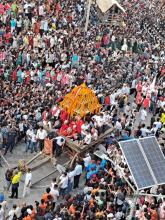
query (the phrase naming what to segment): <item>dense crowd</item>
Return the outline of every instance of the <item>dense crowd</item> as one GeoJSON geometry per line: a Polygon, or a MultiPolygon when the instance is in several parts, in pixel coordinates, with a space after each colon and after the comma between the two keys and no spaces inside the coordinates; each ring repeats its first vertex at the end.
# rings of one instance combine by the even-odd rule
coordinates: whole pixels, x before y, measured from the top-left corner
{"type": "MultiPolygon", "coordinates": [[[[53,131],[55,156],[59,156],[65,144],[65,136],[80,143],[89,145],[93,140],[97,140],[100,134],[109,128],[114,129],[109,138],[103,143],[106,153],[120,164],[127,174],[127,168],[122,158],[120,150],[116,144],[117,140],[127,140],[134,137],[145,137],[154,134],[158,139],[164,153],[165,151],[164,145],[165,135],[165,74],[164,10],[164,6],[158,0],[146,1],[120,1],[127,13],[117,10],[121,21],[117,23],[112,22],[105,24],[98,15],[98,8],[96,4],[91,6],[90,20],[88,31],[84,33],[84,24],[86,12],[86,1],[82,0],[64,1],[49,0],[29,1],[18,0],[14,1],[2,1],[0,3],[0,112],[1,146],[3,154],[7,156],[9,150],[11,154],[17,143],[25,140],[26,144],[25,152],[31,151],[31,153],[44,150],[44,141],[53,131]],[[71,89],[84,82],[94,91],[103,107],[99,115],[87,115],[84,120],[78,116],[71,120],[66,112],[58,104],[71,89]]],[[[113,219],[120,220],[125,219],[129,209],[128,195],[131,195],[130,189],[122,177],[109,161],[95,159],[92,155],[86,155],[83,160],[78,159],[77,164],[73,169],[65,173],[47,189],[41,200],[35,202],[35,206],[24,204],[21,209],[15,205],[9,213],[9,219],[19,219],[29,220],[38,218],[53,219],[113,219]],[[80,176],[82,176],[82,170],[85,170],[86,182],[82,193],[70,195],[73,187],[78,189],[80,176]],[[59,196],[66,200],[63,204],[57,205],[56,203],[59,196]]],[[[159,215],[161,220],[165,219],[165,202],[161,199],[142,197],[137,204],[135,216],[137,220],[157,220],[159,215]]],[[[19,170],[8,171],[6,175],[7,187],[12,189],[11,198],[18,197],[19,182],[22,174],[19,170]]],[[[30,170],[26,172],[27,179],[24,193],[25,197],[30,190],[31,174],[30,170]]],[[[154,192],[164,195],[164,187],[160,187],[154,192]]],[[[0,220],[3,220],[4,204],[0,208],[0,220]]]]}

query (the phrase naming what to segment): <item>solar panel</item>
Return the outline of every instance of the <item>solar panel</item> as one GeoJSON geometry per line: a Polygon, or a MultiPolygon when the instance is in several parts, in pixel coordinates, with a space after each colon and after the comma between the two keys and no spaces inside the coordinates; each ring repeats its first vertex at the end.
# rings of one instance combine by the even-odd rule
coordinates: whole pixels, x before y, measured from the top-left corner
{"type": "Polygon", "coordinates": [[[158,185],[163,184],[165,183],[165,159],[163,154],[159,146],[155,137],[149,137],[147,138],[143,138],[139,140],[145,154],[152,170],[155,177],[158,185]]]}
{"type": "Polygon", "coordinates": [[[125,157],[130,171],[134,179],[136,185],[138,189],[142,189],[150,187],[156,184],[153,177],[150,171],[144,156],[140,149],[138,141],[134,139],[134,140],[119,142],[119,144],[125,157]]]}

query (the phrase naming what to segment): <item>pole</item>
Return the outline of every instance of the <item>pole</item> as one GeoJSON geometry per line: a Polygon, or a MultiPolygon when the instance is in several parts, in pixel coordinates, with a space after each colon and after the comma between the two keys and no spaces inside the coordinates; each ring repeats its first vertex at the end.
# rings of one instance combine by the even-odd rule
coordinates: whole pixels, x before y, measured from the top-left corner
{"type": "Polygon", "coordinates": [[[134,198],[132,206],[130,212],[130,216],[129,214],[128,220],[132,220],[134,213],[135,208],[136,206],[137,200],[139,196],[139,191],[138,191],[134,194],[134,198]]]}
{"type": "Polygon", "coordinates": [[[4,161],[9,169],[11,168],[11,167],[5,158],[2,154],[1,150],[0,152],[0,156],[4,161]]]}
{"type": "Polygon", "coordinates": [[[92,0],[88,0],[87,10],[86,19],[85,28],[85,32],[87,32],[89,21],[90,11],[92,0]]]}
{"type": "Polygon", "coordinates": [[[153,194],[141,193],[140,191],[139,196],[141,195],[144,196],[149,196],[159,198],[165,198],[165,195],[157,194],[153,194]]]}

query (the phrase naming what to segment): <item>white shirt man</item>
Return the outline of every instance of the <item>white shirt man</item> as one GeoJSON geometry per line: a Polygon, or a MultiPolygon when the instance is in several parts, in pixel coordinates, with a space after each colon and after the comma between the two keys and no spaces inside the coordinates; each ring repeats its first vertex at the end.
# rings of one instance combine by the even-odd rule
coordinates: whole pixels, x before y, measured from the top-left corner
{"type": "Polygon", "coordinates": [[[25,14],[28,14],[29,12],[29,8],[35,7],[34,6],[34,4],[28,3],[27,2],[24,6],[25,14]]]}
{"type": "Polygon", "coordinates": [[[151,132],[150,130],[144,127],[143,127],[139,130],[141,130],[141,136],[144,137],[148,136],[151,132]]]}
{"type": "Polygon", "coordinates": [[[135,89],[136,88],[137,80],[135,78],[132,82],[131,88],[135,89]]]}
{"type": "Polygon", "coordinates": [[[126,52],[128,48],[127,44],[125,44],[127,43],[123,44],[121,50],[126,52]]]}
{"type": "Polygon", "coordinates": [[[23,193],[23,198],[28,194],[30,194],[30,189],[32,181],[32,174],[30,170],[29,168],[25,176],[25,179],[23,193]]]}
{"type": "Polygon", "coordinates": [[[114,93],[113,92],[110,96],[110,102],[112,106],[115,105],[116,105],[116,101],[115,100],[116,94],[114,93]]]}
{"type": "Polygon", "coordinates": [[[37,142],[36,135],[35,133],[32,133],[31,137],[31,141],[34,143],[36,143],[37,142]]]}
{"type": "Polygon", "coordinates": [[[78,188],[79,186],[79,180],[82,173],[82,165],[81,165],[77,163],[75,169],[74,170],[75,174],[74,179],[74,189],[78,188]]]}
{"type": "Polygon", "coordinates": [[[97,118],[96,116],[96,119],[98,127],[102,127],[104,124],[104,118],[102,116],[98,116],[97,118]]]}
{"type": "Polygon", "coordinates": [[[31,128],[27,130],[26,135],[28,140],[31,140],[33,133],[34,133],[32,128],[31,128]]]}
{"type": "Polygon", "coordinates": [[[24,126],[23,122],[20,122],[19,125],[19,131],[22,132],[24,131],[24,126]]]}
{"type": "Polygon", "coordinates": [[[68,174],[69,181],[72,183],[74,182],[74,178],[75,174],[74,169],[72,172],[71,170],[68,174]]]}
{"type": "Polygon", "coordinates": [[[42,140],[43,140],[47,137],[47,133],[46,130],[40,128],[39,130],[38,128],[37,135],[37,139],[42,140]]]}
{"type": "Polygon", "coordinates": [[[119,120],[117,121],[116,122],[115,126],[116,130],[117,130],[121,131],[122,129],[121,121],[119,120]]]}
{"type": "Polygon", "coordinates": [[[53,188],[52,186],[51,189],[50,194],[53,198],[53,202],[55,202],[56,203],[59,196],[59,193],[58,186],[56,183],[53,188]]]}
{"type": "Polygon", "coordinates": [[[142,109],[140,113],[140,117],[141,121],[145,121],[147,117],[147,111],[144,109],[142,109]]]}
{"type": "Polygon", "coordinates": [[[129,88],[127,84],[124,84],[124,85],[121,90],[122,94],[130,94],[130,86],[129,88]]]}
{"type": "Polygon", "coordinates": [[[124,111],[127,116],[131,116],[131,109],[130,104],[127,104],[125,107],[124,111]]]}
{"type": "Polygon", "coordinates": [[[161,121],[158,121],[154,122],[155,127],[156,125],[157,130],[162,128],[162,124],[161,121]]]}
{"type": "Polygon", "coordinates": [[[87,167],[91,160],[91,156],[88,154],[90,153],[86,154],[86,156],[87,157],[83,158],[85,168],[86,167],[87,167]]]}
{"type": "Polygon", "coordinates": [[[153,129],[152,127],[151,132],[152,135],[156,135],[158,129],[157,129],[156,125],[153,125],[153,129]]]}
{"type": "Polygon", "coordinates": [[[26,121],[28,119],[28,115],[26,114],[25,114],[21,117],[26,121]]]}
{"type": "Polygon", "coordinates": [[[68,176],[64,174],[62,174],[62,176],[60,178],[60,184],[59,184],[61,189],[66,189],[68,186],[68,176]]]}
{"type": "Polygon", "coordinates": [[[89,124],[86,123],[82,125],[81,128],[81,135],[86,135],[86,131],[89,129],[89,124]]]}
{"type": "Polygon", "coordinates": [[[42,16],[44,15],[44,7],[45,6],[41,5],[39,7],[39,15],[42,16]]]}
{"type": "Polygon", "coordinates": [[[84,140],[84,144],[90,145],[88,144],[90,144],[92,140],[92,136],[90,132],[86,132],[88,133],[86,134],[84,140]]]}
{"type": "Polygon", "coordinates": [[[10,210],[7,217],[8,220],[13,220],[14,215],[16,215],[18,219],[20,212],[20,208],[15,205],[13,205],[13,209],[10,210]]]}
{"type": "Polygon", "coordinates": [[[93,189],[93,187],[85,186],[83,192],[85,193],[83,194],[87,194],[90,190],[90,193],[93,189]]]}
{"type": "Polygon", "coordinates": [[[17,27],[21,28],[22,26],[22,19],[20,17],[18,21],[17,19],[17,27]]]}
{"type": "Polygon", "coordinates": [[[82,165],[78,164],[77,164],[74,170],[75,174],[75,176],[83,174],[82,173],[82,165]]]}
{"type": "Polygon", "coordinates": [[[61,136],[55,138],[57,145],[62,146],[65,144],[65,139],[61,136]]]}

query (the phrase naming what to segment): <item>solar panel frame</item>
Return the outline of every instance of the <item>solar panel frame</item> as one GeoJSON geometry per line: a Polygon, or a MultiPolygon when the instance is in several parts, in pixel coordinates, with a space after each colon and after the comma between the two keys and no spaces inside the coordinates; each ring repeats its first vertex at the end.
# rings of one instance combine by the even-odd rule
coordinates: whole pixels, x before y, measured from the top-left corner
{"type": "Polygon", "coordinates": [[[119,142],[119,144],[125,159],[127,163],[129,169],[133,178],[135,185],[136,186],[138,190],[140,190],[152,187],[153,186],[156,184],[154,179],[151,173],[143,153],[140,148],[139,143],[137,140],[138,139],[130,139],[132,140],[123,141],[119,142]],[[136,153],[135,151],[135,147],[133,149],[133,143],[134,141],[134,146],[137,146],[136,147],[136,153]],[[132,164],[131,166],[132,160],[135,166],[133,168],[132,164]],[[136,157],[138,156],[138,159],[135,164],[136,157]],[[124,148],[128,148],[130,149],[126,151],[124,148]],[[139,164],[139,158],[141,158],[141,162],[139,164]],[[141,175],[143,177],[143,181],[140,178],[141,175]],[[122,145],[126,142],[127,146],[122,145]],[[128,143],[131,143],[130,147],[129,145],[128,147],[128,143]],[[131,160],[129,160],[129,158],[131,155],[131,160]],[[140,167],[140,169],[138,171],[138,167],[140,167]],[[144,179],[147,177],[148,177],[148,179],[144,179]],[[135,159],[134,162],[133,159],[134,159],[135,159]],[[140,170],[139,174],[138,172],[140,170]],[[144,169],[145,166],[145,171],[144,169]],[[131,151],[132,149],[132,153],[131,151]],[[129,153],[129,157],[128,155],[129,153]],[[143,182],[143,184],[141,183],[143,182]],[[136,145],[135,144],[136,142],[136,145]]]}
{"type": "Polygon", "coordinates": [[[155,136],[150,137],[142,138],[139,139],[139,141],[147,158],[148,161],[153,172],[157,182],[157,185],[160,185],[165,184],[165,156],[164,156],[159,144],[158,144],[157,140],[155,136]],[[149,144],[148,142],[147,144],[147,140],[150,140],[149,144]],[[145,143],[146,141],[146,145],[145,143]],[[151,146],[152,144],[152,148],[151,146]],[[154,158],[156,159],[153,159],[154,158]]]}

